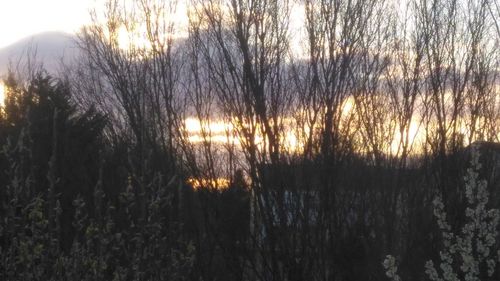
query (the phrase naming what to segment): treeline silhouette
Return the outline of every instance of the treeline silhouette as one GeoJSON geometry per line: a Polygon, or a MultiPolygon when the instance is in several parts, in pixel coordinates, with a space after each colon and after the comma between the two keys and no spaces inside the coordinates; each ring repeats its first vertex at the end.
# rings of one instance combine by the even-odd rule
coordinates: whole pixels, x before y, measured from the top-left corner
{"type": "MultiPolygon", "coordinates": [[[[5,280],[387,280],[382,262],[389,253],[397,257],[400,275],[406,280],[425,280],[424,263],[439,258],[443,239],[433,215],[435,197],[442,198],[453,231],[460,231],[467,202],[463,179],[470,156],[469,145],[475,143],[481,153],[481,177],[488,181],[489,207],[499,207],[500,158],[499,49],[499,5],[495,1],[411,0],[404,3],[363,0],[292,1],[274,0],[190,1],[187,11],[189,23],[181,27],[176,21],[175,1],[140,0],[125,2],[109,0],[102,14],[92,12],[93,23],[81,30],[77,43],[83,55],[56,76],[32,65],[19,75],[13,70],[5,80],[6,98],[0,109],[0,255],[0,276],[5,280]],[[198,120],[196,128],[188,127],[187,118],[198,120]]],[[[481,277],[489,278],[486,268],[481,268],[481,277]]]]}

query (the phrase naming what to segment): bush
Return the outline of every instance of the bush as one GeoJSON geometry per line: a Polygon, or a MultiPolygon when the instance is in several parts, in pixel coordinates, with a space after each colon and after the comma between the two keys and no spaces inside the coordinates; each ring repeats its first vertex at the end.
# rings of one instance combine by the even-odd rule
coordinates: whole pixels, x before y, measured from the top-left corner
{"type": "MultiPolygon", "coordinates": [[[[500,252],[495,251],[497,245],[498,225],[500,218],[500,211],[496,209],[488,209],[489,194],[486,181],[479,179],[479,172],[481,168],[477,147],[471,146],[471,163],[464,178],[465,184],[465,194],[468,206],[465,211],[466,222],[458,232],[454,233],[451,226],[448,222],[444,204],[439,196],[433,201],[434,209],[434,215],[442,235],[443,245],[439,253],[440,259],[438,269],[432,260],[427,261],[425,265],[425,272],[429,278],[434,281],[447,280],[445,281],[464,280],[468,281],[485,280],[493,276],[498,261],[500,256],[500,252]]],[[[397,273],[396,259],[389,254],[382,264],[386,270],[386,274],[391,280],[400,281],[400,277],[397,273]]]]}

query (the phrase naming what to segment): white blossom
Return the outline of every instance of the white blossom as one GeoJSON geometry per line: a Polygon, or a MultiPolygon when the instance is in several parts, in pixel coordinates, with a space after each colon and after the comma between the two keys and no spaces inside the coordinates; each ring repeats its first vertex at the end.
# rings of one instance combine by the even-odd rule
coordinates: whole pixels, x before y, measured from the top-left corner
{"type": "MultiPolygon", "coordinates": [[[[443,245],[440,255],[439,273],[432,260],[425,263],[425,272],[431,281],[459,281],[458,276],[464,276],[464,281],[479,281],[481,276],[480,265],[486,265],[487,275],[491,277],[494,273],[497,262],[500,262],[500,250],[495,252],[491,250],[495,247],[498,234],[498,226],[500,219],[500,211],[496,209],[487,209],[489,194],[486,180],[479,180],[479,171],[481,167],[479,160],[479,154],[476,147],[472,147],[471,167],[467,169],[466,177],[464,177],[466,198],[469,205],[465,211],[467,221],[458,233],[451,232],[451,227],[447,221],[445,207],[439,195],[433,201],[433,212],[442,233],[443,245]],[[461,273],[454,272],[458,265],[461,273]]],[[[389,255],[384,262],[387,276],[393,280],[399,280],[395,258],[389,255]]]]}
{"type": "Polygon", "coordinates": [[[391,255],[387,255],[385,261],[384,259],[383,265],[386,270],[386,276],[390,278],[393,281],[401,281],[401,280],[397,273],[396,259],[392,256],[391,255]]]}

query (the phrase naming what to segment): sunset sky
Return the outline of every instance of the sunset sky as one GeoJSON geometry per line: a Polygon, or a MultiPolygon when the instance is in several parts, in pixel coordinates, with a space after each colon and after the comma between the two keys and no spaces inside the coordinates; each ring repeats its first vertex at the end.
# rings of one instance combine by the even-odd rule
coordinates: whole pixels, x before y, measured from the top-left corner
{"type": "Polygon", "coordinates": [[[0,1],[0,48],[7,46],[19,40],[41,32],[54,31],[58,31],[70,33],[75,33],[81,26],[89,21],[89,9],[103,0],[6,0],[0,1]]]}

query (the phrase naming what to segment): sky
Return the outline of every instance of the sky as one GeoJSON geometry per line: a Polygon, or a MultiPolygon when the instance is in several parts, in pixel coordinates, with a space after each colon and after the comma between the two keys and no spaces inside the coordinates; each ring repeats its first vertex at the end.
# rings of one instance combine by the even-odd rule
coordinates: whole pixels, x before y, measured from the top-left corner
{"type": "MultiPolygon", "coordinates": [[[[0,0],[0,49],[20,40],[40,33],[52,31],[64,32],[74,34],[84,25],[90,22],[89,10],[94,7],[102,7],[105,0],[0,0]]],[[[187,24],[186,11],[184,5],[179,5],[176,16],[181,24],[187,24]]],[[[292,12],[292,17],[300,19],[293,21],[296,24],[303,21],[302,10],[295,7],[292,12]]],[[[297,42],[292,42],[292,48],[296,49],[300,49],[297,42]]],[[[291,26],[292,30],[296,27],[291,26]]]]}
{"type": "Polygon", "coordinates": [[[0,48],[7,46],[19,40],[41,32],[56,31],[70,33],[74,33],[78,31],[81,26],[89,22],[89,9],[101,0],[0,0],[0,48]]]}

